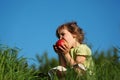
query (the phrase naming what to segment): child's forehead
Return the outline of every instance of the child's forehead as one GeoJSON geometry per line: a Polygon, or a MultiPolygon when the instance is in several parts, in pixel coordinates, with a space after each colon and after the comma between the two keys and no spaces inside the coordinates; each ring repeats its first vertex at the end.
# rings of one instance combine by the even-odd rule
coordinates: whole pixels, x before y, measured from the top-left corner
{"type": "Polygon", "coordinates": [[[58,33],[63,33],[68,31],[67,28],[62,28],[58,30],[58,33]]]}

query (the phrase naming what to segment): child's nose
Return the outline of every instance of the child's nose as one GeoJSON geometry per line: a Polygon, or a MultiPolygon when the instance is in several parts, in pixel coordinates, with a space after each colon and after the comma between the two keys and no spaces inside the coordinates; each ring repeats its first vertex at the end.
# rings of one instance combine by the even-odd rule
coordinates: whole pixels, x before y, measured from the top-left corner
{"type": "Polygon", "coordinates": [[[61,39],[62,39],[62,37],[58,38],[61,39]]]}
{"type": "Polygon", "coordinates": [[[59,39],[62,39],[63,37],[61,35],[59,39]]]}

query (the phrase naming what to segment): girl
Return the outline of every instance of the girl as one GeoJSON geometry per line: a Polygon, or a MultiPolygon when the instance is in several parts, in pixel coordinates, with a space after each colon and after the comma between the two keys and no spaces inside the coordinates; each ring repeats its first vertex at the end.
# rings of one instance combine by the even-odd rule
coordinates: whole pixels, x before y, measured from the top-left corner
{"type": "MultiPolygon", "coordinates": [[[[58,54],[59,58],[59,62],[60,66],[58,67],[63,66],[62,69],[62,70],[66,70],[65,66],[66,67],[69,66],[74,68],[76,72],[79,72],[77,73],[82,74],[88,70],[89,70],[90,74],[91,74],[92,69],[94,65],[93,64],[92,56],[90,48],[85,44],[83,44],[84,37],[84,33],[82,29],[79,27],[78,26],[76,22],[70,22],[66,23],[58,27],[56,31],[56,35],[58,38],[59,39],[63,39],[65,40],[67,44],[65,44],[61,46],[57,46],[55,45],[53,46],[56,53],[58,54]]],[[[60,71],[57,66],[56,68],[53,69],[58,69],[60,71]]]]}

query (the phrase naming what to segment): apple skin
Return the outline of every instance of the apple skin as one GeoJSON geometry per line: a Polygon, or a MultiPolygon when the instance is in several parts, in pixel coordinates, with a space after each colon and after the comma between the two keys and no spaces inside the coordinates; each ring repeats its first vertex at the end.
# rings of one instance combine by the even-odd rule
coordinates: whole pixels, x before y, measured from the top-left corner
{"type": "Polygon", "coordinates": [[[66,42],[64,39],[59,39],[56,43],[56,45],[57,47],[62,46],[67,43],[66,42]]]}

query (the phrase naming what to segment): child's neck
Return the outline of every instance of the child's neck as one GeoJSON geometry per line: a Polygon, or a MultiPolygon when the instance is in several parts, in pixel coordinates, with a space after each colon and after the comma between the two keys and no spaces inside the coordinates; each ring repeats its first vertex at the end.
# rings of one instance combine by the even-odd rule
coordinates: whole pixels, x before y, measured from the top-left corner
{"type": "Polygon", "coordinates": [[[79,46],[80,44],[80,43],[76,41],[74,45],[73,44],[73,48],[79,46]]]}

